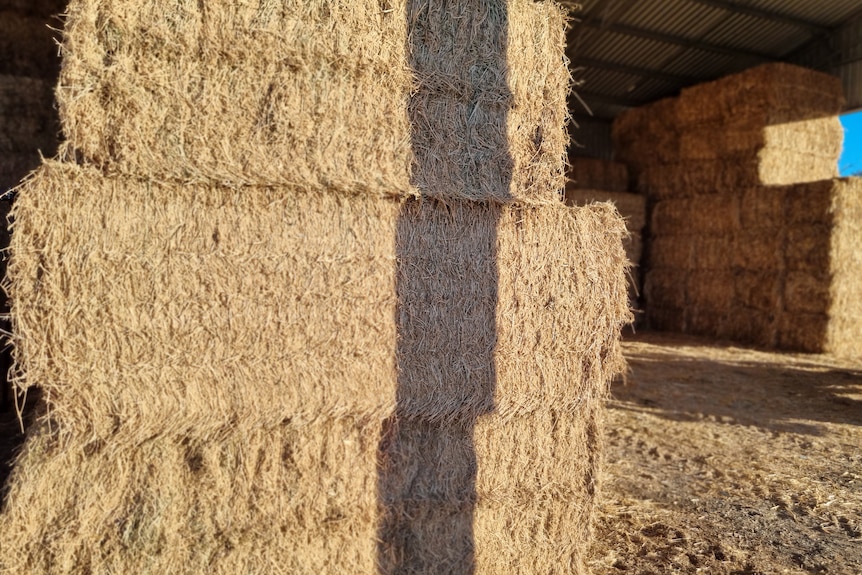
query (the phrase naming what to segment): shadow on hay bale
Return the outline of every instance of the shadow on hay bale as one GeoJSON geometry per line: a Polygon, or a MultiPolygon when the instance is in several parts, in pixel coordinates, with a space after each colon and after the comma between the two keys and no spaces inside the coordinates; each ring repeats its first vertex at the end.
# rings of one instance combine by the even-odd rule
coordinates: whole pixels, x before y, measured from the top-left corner
{"type": "MultiPolygon", "coordinates": [[[[112,61],[165,71],[165,56],[145,44],[162,34],[227,43],[215,52],[186,51],[176,57],[214,76],[236,45],[234,32],[270,66],[277,55],[259,51],[259,21],[243,22],[242,14],[269,18],[266,39],[275,51],[300,46],[280,22],[286,16],[299,28],[318,25],[309,48],[348,50],[329,29],[338,23],[391,34],[392,59],[379,54],[380,42],[360,43],[379,67],[349,69],[292,55],[307,65],[279,69],[277,81],[311,82],[327,106],[350,104],[337,81],[356,71],[370,83],[380,67],[412,73],[416,90],[394,94],[396,144],[390,175],[404,187],[364,179],[377,169],[371,157],[364,176],[337,163],[309,167],[313,181],[283,182],[249,167],[227,187],[218,155],[246,150],[262,162],[272,159],[248,137],[194,138],[197,153],[178,161],[171,146],[112,148],[103,142],[126,142],[146,113],[128,119],[117,97],[66,101],[64,125],[80,143],[80,162],[47,162],[18,195],[12,270],[22,388],[41,382],[51,402],[51,419],[35,427],[16,466],[7,507],[0,516],[0,572],[233,573],[581,573],[596,492],[601,404],[609,380],[620,369],[619,332],[627,318],[623,222],[610,206],[566,207],[558,199],[563,168],[566,72],[562,11],[553,3],[513,0],[285,2],[292,10],[262,10],[280,2],[195,3],[77,0],[78,18],[66,46],[67,92],[87,87],[73,71],[107,86],[133,84],[149,96],[162,90],[167,110],[198,100],[169,97],[189,87],[182,72],[149,76],[81,56],[129,26],[128,44],[112,45],[112,61]],[[326,169],[352,180],[327,186],[316,180],[326,169]],[[99,16],[116,16],[115,24],[90,33],[99,16]],[[154,155],[150,166],[130,152],[154,155]],[[446,32],[425,38],[422,26],[446,32]],[[408,36],[413,54],[403,60],[408,36]]],[[[291,94],[269,93],[288,124],[312,135],[309,146],[272,147],[289,155],[319,150],[327,128],[289,115],[291,94]]],[[[344,155],[361,163],[375,129],[391,129],[358,112],[357,131],[341,130],[344,155]]],[[[226,128],[221,113],[200,105],[201,134],[226,128]]],[[[245,90],[260,96],[250,60],[233,78],[245,90]]]]}

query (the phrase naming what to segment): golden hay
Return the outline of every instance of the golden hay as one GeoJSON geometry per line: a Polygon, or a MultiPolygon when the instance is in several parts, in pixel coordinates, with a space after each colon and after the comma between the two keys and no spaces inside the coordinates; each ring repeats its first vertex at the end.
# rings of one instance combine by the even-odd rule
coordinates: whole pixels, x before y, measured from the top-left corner
{"type": "Polygon", "coordinates": [[[335,417],[349,413],[377,415],[390,412],[395,402],[395,239],[399,202],[328,194],[308,194],[271,188],[239,189],[147,183],[129,179],[105,178],[93,169],[49,162],[19,190],[15,205],[9,292],[14,302],[15,353],[23,371],[21,386],[40,385],[51,399],[54,419],[67,431],[104,438],[122,432],[143,438],[162,433],[208,433],[229,425],[274,425],[288,415],[297,420],[335,417]]]}
{"type": "Polygon", "coordinates": [[[646,197],[642,195],[623,192],[615,192],[599,188],[585,189],[566,187],[566,204],[572,206],[580,206],[598,202],[611,202],[616,207],[620,214],[626,221],[626,226],[630,233],[640,233],[644,228],[646,221],[646,197]]]}
{"type": "Polygon", "coordinates": [[[72,0],[69,9],[58,98],[65,136],[63,158],[82,158],[108,171],[179,181],[337,189],[349,193],[417,194],[462,199],[555,201],[564,181],[566,100],[569,78],[564,56],[564,11],[552,3],[478,0],[441,5],[425,0],[265,1],[251,0],[206,6],[191,2],[167,3],[161,0],[72,0]]]}
{"type": "Polygon", "coordinates": [[[859,356],[862,351],[857,336],[862,330],[862,291],[858,279],[862,274],[862,258],[857,247],[862,239],[862,179],[849,178],[779,187],[763,187],[703,196],[663,199],[656,204],[652,219],[652,237],[645,292],[648,314],[654,327],[729,338],[752,343],[847,356],[859,356]]]}
{"type": "Polygon", "coordinates": [[[478,573],[510,573],[513,567],[546,573],[579,573],[596,490],[598,421],[595,405],[574,415],[546,410],[507,420],[496,415],[483,416],[474,424],[426,425],[401,429],[401,437],[390,437],[377,458],[380,423],[345,418],[310,426],[283,424],[271,429],[231,430],[202,442],[162,435],[132,449],[56,436],[46,429],[31,435],[16,468],[13,486],[0,525],[4,543],[3,573],[250,573],[439,572],[441,565],[474,566],[478,573]],[[526,434],[539,442],[522,441],[526,434]],[[541,459],[551,466],[535,465],[541,459]]]}
{"type": "Polygon", "coordinates": [[[640,192],[659,198],[675,197],[765,185],[786,185],[830,179],[838,176],[837,163],[842,147],[843,131],[837,117],[844,102],[840,79],[817,72],[785,64],[767,64],[738,74],[683,90],[681,95],[623,113],[615,120],[612,131],[617,157],[629,165],[640,192]]]}
{"type": "Polygon", "coordinates": [[[633,309],[637,309],[641,288],[641,278],[640,267],[643,255],[643,247],[642,234],[646,221],[646,197],[641,195],[619,192],[575,189],[570,185],[566,190],[566,204],[570,206],[580,206],[592,204],[598,202],[609,202],[613,204],[625,220],[628,234],[623,243],[627,258],[632,267],[629,280],[629,297],[630,305],[633,309]]]}
{"type": "Polygon", "coordinates": [[[428,0],[241,1],[226,5],[156,0],[72,0],[59,101],[67,139],[60,162],[48,162],[18,190],[9,276],[18,389],[40,388],[45,404],[13,472],[0,524],[0,573],[436,573],[445,567],[491,574],[518,570],[581,574],[598,479],[600,407],[610,379],[622,369],[618,331],[631,316],[626,304],[624,223],[608,204],[575,209],[562,206],[566,72],[562,12],[553,2],[473,0],[442,7],[428,0]]]}
{"type": "Polygon", "coordinates": [[[655,198],[683,197],[757,187],[765,185],[788,185],[832,179],[838,176],[837,157],[818,156],[809,154],[778,151],[768,153],[762,151],[758,157],[753,155],[745,159],[729,159],[687,162],[674,164],[646,166],[637,176],[637,188],[639,192],[655,198]]]}
{"type": "Polygon", "coordinates": [[[91,169],[49,163],[18,192],[9,276],[22,387],[38,383],[54,401],[53,416],[64,429],[105,438],[121,432],[144,438],[161,432],[207,434],[226,425],[274,425],[288,413],[298,421],[352,414],[378,415],[391,411],[395,398],[396,282],[398,297],[398,348],[409,353],[398,360],[403,409],[410,414],[443,418],[485,411],[489,400],[501,414],[553,402],[561,408],[581,403],[595,381],[606,379],[617,330],[627,316],[621,247],[622,223],[608,205],[576,210],[557,204],[542,208],[408,202],[371,198],[354,200],[331,194],[306,194],[266,188],[243,190],[147,183],[103,177],[91,169]],[[571,355],[579,349],[592,349],[589,358],[571,355]]]}
{"type": "Polygon", "coordinates": [[[677,117],[681,125],[694,125],[712,121],[746,121],[750,124],[770,125],[783,124],[789,121],[810,119],[838,115],[843,109],[845,102],[840,78],[810,69],[784,63],[769,63],[712,82],[704,83],[683,90],[678,100],[677,117]]]}
{"type": "Polygon", "coordinates": [[[86,437],[58,437],[46,427],[31,435],[18,461],[0,525],[4,546],[0,569],[4,573],[155,573],[318,573],[375,572],[377,503],[375,490],[377,437],[372,429],[350,420],[297,428],[287,424],[271,429],[233,430],[203,441],[162,435],[133,448],[108,442],[88,442],[86,437]]]}

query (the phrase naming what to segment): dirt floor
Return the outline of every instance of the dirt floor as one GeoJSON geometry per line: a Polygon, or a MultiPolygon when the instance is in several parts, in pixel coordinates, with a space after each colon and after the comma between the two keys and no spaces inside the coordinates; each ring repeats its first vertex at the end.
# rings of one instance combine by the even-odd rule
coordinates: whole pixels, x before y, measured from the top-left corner
{"type": "Polygon", "coordinates": [[[737,575],[822,573],[862,575],[862,361],[841,361],[823,356],[765,353],[680,336],[645,334],[629,338],[623,346],[631,367],[626,381],[614,385],[606,428],[606,459],[603,486],[604,498],[596,523],[594,544],[588,564],[595,575],[700,573],[737,575]]]}

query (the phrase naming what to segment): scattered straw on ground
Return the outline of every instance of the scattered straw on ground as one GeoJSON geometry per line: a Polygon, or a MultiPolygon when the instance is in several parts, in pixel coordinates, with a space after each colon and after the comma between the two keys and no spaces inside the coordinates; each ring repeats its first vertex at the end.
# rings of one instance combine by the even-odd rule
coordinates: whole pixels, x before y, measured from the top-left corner
{"type": "Polygon", "coordinates": [[[862,363],[814,355],[769,353],[716,344],[693,338],[652,333],[633,338],[622,345],[631,367],[627,383],[614,386],[607,427],[603,495],[593,548],[588,562],[595,575],[734,574],[796,574],[814,573],[854,575],[862,571],[862,415],[862,363]]]}

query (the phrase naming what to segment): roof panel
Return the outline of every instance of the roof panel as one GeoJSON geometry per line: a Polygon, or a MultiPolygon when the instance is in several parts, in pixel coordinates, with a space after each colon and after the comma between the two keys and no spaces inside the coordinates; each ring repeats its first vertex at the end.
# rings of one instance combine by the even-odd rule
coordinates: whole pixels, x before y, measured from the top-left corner
{"type": "Polygon", "coordinates": [[[664,2],[640,2],[630,10],[620,19],[620,23],[649,30],[673,35],[686,39],[692,39],[699,38],[727,14],[722,10],[700,5],[690,0],[668,0],[664,2]]]}
{"type": "Polygon", "coordinates": [[[572,47],[569,52],[569,57],[576,60],[579,56],[638,67],[654,69],[669,57],[675,54],[677,47],[672,45],[647,39],[609,32],[604,32],[595,42],[591,42],[572,47]]]}
{"type": "Polygon", "coordinates": [[[862,6],[858,0],[749,0],[734,0],[740,5],[753,7],[778,14],[790,16],[803,20],[809,21],[817,25],[827,27],[836,27],[853,15],[862,11],[862,6]]]}
{"type": "Polygon", "coordinates": [[[811,31],[783,22],[765,20],[756,16],[727,12],[727,17],[720,22],[715,28],[703,36],[703,40],[737,49],[771,55],[778,58],[797,48],[812,38],[811,31]]]}
{"type": "Polygon", "coordinates": [[[611,71],[599,70],[587,68],[581,73],[576,75],[582,90],[586,92],[623,98],[627,97],[635,89],[642,78],[638,76],[611,71]]]}
{"type": "MultiPolygon", "coordinates": [[[[569,55],[577,65],[580,57],[586,94],[596,94],[593,105],[601,115],[618,113],[620,103],[646,101],[672,94],[699,79],[712,80],[730,73],[738,72],[765,61],[794,59],[802,62],[800,54],[818,62],[819,69],[843,65],[845,69],[860,57],[862,28],[845,26],[842,33],[828,33],[829,29],[837,29],[854,15],[862,16],[862,0],[583,0],[583,10],[578,12],[570,36],[569,55]],[[824,48],[815,54],[812,49],[822,44],[824,48]]],[[[859,73],[854,69],[843,74],[858,83],[859,73]]]]}

